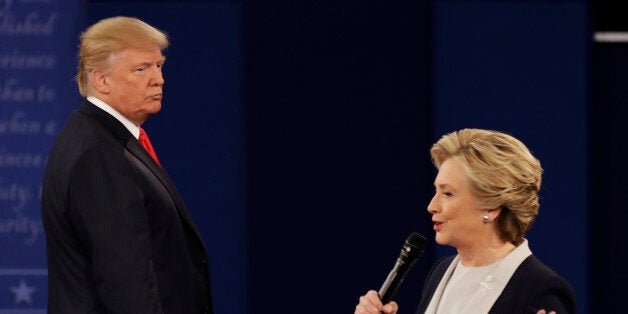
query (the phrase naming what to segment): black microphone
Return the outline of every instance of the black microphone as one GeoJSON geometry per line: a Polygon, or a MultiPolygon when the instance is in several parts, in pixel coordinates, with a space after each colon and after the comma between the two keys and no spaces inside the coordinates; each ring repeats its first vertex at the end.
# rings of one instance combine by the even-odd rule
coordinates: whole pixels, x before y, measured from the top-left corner
{"type": "Polygon", "coordinates": [[[392,298],[401,284],[409,270],[422,254],[427,244],[427,239],[421,235],[415,232],[413,232],[407,239],[402,247],[401,252],[394,267],[385,280],[378,293],[383,304],[387,304],[392,298]]]}

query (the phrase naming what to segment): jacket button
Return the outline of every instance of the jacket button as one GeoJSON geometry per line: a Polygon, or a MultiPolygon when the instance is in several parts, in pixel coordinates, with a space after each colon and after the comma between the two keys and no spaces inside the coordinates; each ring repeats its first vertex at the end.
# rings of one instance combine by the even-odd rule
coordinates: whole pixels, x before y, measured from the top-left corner
{"type": "Polygon", "coordinates": [[[198,269],[199,273],[205,273],[207,272],[208,264],[207,260],[201,260],[198,266],[198,269]]]}

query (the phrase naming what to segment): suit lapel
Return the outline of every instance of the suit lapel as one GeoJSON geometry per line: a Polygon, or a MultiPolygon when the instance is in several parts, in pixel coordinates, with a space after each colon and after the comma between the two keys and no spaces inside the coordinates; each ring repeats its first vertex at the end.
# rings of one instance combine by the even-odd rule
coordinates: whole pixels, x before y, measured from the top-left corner
{"type": "Polygon", "coordinates": [[[141,145],[122,123],[108,113],[86,100],[79,108],[78,111],[97,120],[107,127],[111,131],[113,135],[124,143],[127,150],[144,164],[158,179],[168,191],[176,206],[179,215],[184,221],[194,232],[200,241],[203,242],[202,238],[195,224],[174,184],[165,171],[157,165],[157,164],[141,145]]]}
{"type": "Polygon", "coordinates": [[[144,165],[154,174],[169,192],[176,205],[178,213],[182,217],[186,224],[188,224],[202,242],[202,238],[192,218],[174,184],[165,171],[160,167],[157,164],[154,160],[134,137],[131,137],[126,144],[126,149],[136,157],[141,160],[144,165]]]}

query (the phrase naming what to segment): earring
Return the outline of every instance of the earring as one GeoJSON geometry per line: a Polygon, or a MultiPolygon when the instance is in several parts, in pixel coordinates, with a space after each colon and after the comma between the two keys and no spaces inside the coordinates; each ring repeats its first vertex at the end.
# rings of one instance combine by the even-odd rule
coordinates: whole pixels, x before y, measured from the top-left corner
{"type": "Polygon", "coordinates": [[[487,215],[485,215],[482,217],[482,221],[485,223],[488,223],[490,219],[491,218],[487,215]]]}

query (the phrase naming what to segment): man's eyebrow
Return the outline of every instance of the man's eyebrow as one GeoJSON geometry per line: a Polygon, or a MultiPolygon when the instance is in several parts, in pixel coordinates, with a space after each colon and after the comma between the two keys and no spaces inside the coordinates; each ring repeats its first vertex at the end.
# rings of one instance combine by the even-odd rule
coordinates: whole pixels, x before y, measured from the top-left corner
{"type": "Polygon", "coordinates": [[[134,65],[137,66],[149,66],[153,64],[163,64],[165,62],[165,58],[164,58],[155,62],[147,61],[143,61],[136,64],[134,65]]]}

